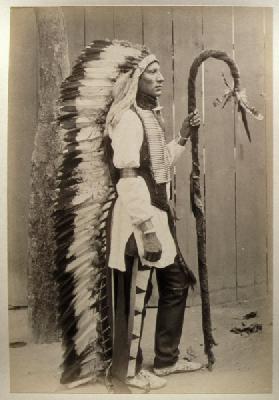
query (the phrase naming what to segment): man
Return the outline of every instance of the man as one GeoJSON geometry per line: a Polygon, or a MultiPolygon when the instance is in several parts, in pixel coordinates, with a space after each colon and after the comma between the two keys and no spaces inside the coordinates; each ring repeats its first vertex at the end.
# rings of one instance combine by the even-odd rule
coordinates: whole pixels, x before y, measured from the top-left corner
{"type": "Polygon", "coordinates": [[[182,332],[188,287],[195,285],[195,279],[182,257],[175,236],[172,217],[168,201],[168,189],[170,181],[170,168],[184,151],[184,147],[190,135],[190,125],[197,127],[200,123],[200,117],[197,111],[186,118],[177,138],[168,144],[165,142],[164,127],[158,103],[158,99],[162,91],[164,79],[161,73],[159,63],[155,56],[149,54],[141,60],[136,69],[139,77],[135,100],[130,107],[122,112],[116,123],[110,124],[113,112],[109,112],[107,119],[107,129],[111,141],[110,146],[112,176],[117,176],[115,182],[118,196],[113,209],[110,237],[111,241],[108,265],[114,269],[115,313],[112,373],[129,385],[141,388],[148,386],[152,389],[163,387],[167,381],[161,377],[173,373],[197,370],[201,368],[201,364],[179,359],[179,352],[178,348],[182,332]],[[158,285],[159,297],[155,336],[155,355],[153,373],[142,368],[142,353],[140,345],[146,304],[150,296],[150,281],[153,270],[155,270],[158,285]]]}
{"type": "Polygon", "coordinates": [[[168,201],[168,188],[170,181],[170,168],[182,153],[190,133],[190,124],[197,125],[201,122],[198,113],[189,116],[184,122],[178,138],[166,145],[163,123],[158,102],[164,81],[158,61],[146,47],[116,40],[96,40],[86,47],[77,61],[70,76],[61,84],[61,97],[59,102],[58,135],[62,138],[61,151],[62,160],[57,175],[57,187],[58,197],[54,215],[57,247],[55,276],[58,287],[59,319],[62,336],[63,360],[61,366],[62,372],[60,382],[72,387],[89,382],[95,382],[98,376],[108,373],[110,366],[113,375],[133,386],[154,389],[164,386],[167,382],[161,377],[170,373],[199,369],[201,365],[179,360],[179,344],[182,330],[188,287],[195,285],[195,278],[183,259],[176,240],[173,219],[168,201]],[[151,274],[155,271],[158,283],[159,299],[156,324],[154,369],[151,373],[142,368],[141,338],[146,305],[151,292],[151,274]]]}

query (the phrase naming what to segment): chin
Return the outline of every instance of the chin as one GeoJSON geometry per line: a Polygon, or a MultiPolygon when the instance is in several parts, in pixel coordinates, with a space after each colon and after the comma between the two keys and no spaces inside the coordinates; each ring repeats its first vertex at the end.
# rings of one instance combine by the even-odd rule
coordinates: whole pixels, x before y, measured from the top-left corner
{"type": "Polygon", "coordinates": [[[159,89],[155,92],[155,96],[157,97],[161,96],[162,92],[162,91],[163,90],[159,89]]]}

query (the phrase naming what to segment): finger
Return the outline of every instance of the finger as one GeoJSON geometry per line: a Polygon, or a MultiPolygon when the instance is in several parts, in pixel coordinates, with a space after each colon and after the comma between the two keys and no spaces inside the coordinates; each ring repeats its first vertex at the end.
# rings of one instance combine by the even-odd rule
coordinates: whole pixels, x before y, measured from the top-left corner
{"type": "Polygon", "coordinates": [[[190,123],[191,126],[196,126],[200,125],[200,120],[191,122],[190,123]]]}
{"type": "Polygon", "coordinates": [[[199,123],[202,121],[198,120],[197,121],[193,121],[191,124],[192,126],[196,126],[201,124],[199,123]]]}
{"type": "Polygon", "coordinates": [[[190,121],[191,125],[195,125],[200,124],[201,120],[200,117],[196,117],[194,118],[190,121]]]}
{"type": "Polygon", "coordinates": [[[153,259],[151,259],[155,262],[158,261],[161,257],[161,251],[157,251],[159,252],[153,253],[153,259]]]}
{"type": "Polygon", "coordinates": [[[192,112],[188,114],[186,118],[186,121],[188,121],[194,116],[194,112],[192,112]]]}
{"type": "Polygon", "coordinates": [[[144,257],[147,261],[151,262],[155,262],[159,260],[161,256],[161,251],[159,252],[151,252],[153,253],[147,252],[144,256],[144,257]]]}
{"type": "Polygon", "coordinates": [[[151,262],[155,261],[153,259],[153,253],[147,252],[144,257],[147,261],[151,262]]]}
{"type": "Polygon", "coordinates": [[[152,252],[147,251],[145,254],[144,258],[148,261],[152,261],[152,252]]]}
{"type": "Polygon", "coordinates": [[[155,254],[155,258],[154,261],[156,261],[160,260],[162,252],[161,250],[159,251],[155,254]]]}

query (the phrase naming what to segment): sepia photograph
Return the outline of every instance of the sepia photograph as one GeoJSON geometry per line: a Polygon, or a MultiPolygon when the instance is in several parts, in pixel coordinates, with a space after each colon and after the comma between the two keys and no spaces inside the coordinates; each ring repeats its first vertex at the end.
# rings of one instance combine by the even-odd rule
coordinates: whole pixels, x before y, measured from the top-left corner
{"type": "Polygon", "coordinates": [[[153,395],[170,394],[178,395],[205,394],[271,395],[273,391],[274,332],[273,194],[273,95],[274,91],[273,60],[274,9],[270,6],[212,5],[47,5],[10,7],[7,127],[7,231],[8,377],[10,394],[92,395],[121,394],[153,395]]]}

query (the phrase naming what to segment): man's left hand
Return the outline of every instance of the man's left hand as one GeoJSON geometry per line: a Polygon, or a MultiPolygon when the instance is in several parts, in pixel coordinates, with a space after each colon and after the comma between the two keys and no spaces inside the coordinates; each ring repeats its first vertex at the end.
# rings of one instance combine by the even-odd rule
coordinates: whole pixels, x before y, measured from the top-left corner
{"type": "Polygon", "coordinates": [[[191,131],[190,127],[199,127],[201,122],[201,118],[198,109],[195,109],[195,111],[191,113],[187,116],[183,122],[180,132],[180,136],[186,139],[188,139],[190,135],[191,131]]]}

